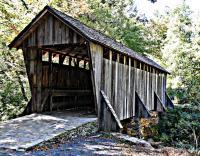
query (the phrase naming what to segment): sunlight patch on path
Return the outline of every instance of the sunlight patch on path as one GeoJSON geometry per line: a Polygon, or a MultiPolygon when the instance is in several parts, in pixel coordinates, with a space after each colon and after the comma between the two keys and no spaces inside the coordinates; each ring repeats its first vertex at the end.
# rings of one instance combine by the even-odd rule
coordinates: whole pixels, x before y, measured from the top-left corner
{"type": "Polygon", "coordinates": [[[71,130],[89,122],[92,122],[97,120],[96,116],[92,115],[83,115],[83,113],[79,112],[65,111],[61,111],[63,112],[55,112],[39,114],[33,114],[21,117],[4,122],[0,123],[0,148],[5,148],[17,150],[25,150],[35,145],[44,141],[46,141],[68,130],[71,130]]]}

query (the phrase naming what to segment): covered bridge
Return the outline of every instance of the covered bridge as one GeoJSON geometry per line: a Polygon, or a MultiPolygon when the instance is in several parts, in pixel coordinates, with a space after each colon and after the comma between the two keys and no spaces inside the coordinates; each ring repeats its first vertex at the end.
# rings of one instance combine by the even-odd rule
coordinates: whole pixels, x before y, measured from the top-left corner
{"type": "Polygon", "coordinates": [[[79,21],[47,5],[19,34],[9,45],[10,48],[22,49],[30,86],[32,97],[25,111],[27,114],[35,112],[51,111],[58,109],[74,108],[84,110],[91,109],[97,113],[99,121],[99,128],[103,130],[116,130],[121,127],[120,121],[134,116],[143,117],[149,116],[149,111],[163,111],[165,107],[171,104],[169,99],[166,94],[166,79],[168,72],[154,61],[137,53],[111,38],[95,30],[90,28],[79,21]]]}

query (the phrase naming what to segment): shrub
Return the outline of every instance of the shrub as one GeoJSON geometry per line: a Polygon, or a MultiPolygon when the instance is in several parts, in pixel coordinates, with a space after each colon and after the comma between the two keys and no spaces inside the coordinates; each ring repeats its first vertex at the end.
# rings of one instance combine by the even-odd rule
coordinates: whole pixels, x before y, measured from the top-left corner
{"type": "Polygon", "coordinates": [[[166,114],[162,116],[161,117],[158,124],[158,135],[153,137],[155,140],[164,142],[167,145],[179,147],[188,149],[191,151],[200,151],[200,144],[199,146],[200,138],[200,104],[192,104],[190,105],[179,105],[174,107],[176,108],[172,110],[168,110],[166,114]]]}

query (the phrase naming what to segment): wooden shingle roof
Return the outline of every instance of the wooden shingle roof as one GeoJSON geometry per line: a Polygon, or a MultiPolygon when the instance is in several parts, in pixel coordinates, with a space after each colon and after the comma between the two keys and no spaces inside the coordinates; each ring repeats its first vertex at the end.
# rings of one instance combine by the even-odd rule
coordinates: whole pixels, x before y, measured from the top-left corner
{"type": "Polygon", "coordinates": [[[144,63],[154,67],[166,73],[170,73],[154,61],[136,52],[122,44],[104,34],[96,30],[89,27],[82,23],[78,20],[74,18],[69,16],[64,13],[53,8],[49,6],[45,6],[43,10],[32,20],[30,24],[27,25],[19,34],[9,45],[10,48],[14,47],[15,43],[22,38],[25,33],[30,29],[37,19],[38,18],[46,11],[48,11],[52,14],[58,18],[66,24],[70,26],[77,31],[77,32],[88,40],[105,46],[119,52],[120,53],[127,55],[144,63]]]}

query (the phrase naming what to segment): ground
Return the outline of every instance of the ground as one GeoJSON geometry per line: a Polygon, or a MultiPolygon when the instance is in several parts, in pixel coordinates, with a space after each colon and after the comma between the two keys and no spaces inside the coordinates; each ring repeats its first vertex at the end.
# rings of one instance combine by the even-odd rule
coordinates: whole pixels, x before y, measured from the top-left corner
{"type": "Polygon", "coordinates": [[[11,124],[0,124],[0,141],[1,145],[6,145],[6,137],[10,136],[10,140],[15,140],[14,145],[22,145],[22,142],[16,142],[18,141],[12,138],[16,138],[21,139],[21,137],[27,139],[29,135],[33,140],[38,138],[44,138],[52,135],[55,137],[47,138],[48,141],[44,140],[38,144],[33,146],[26,146],[29,148],[14,148],[12,149],[7,147],[12,147],[12,142],[10,142],[9,146],[0,146],[0,156],[39,156],[43,155],[54,156],[73,156],[81,155],[85,156],[96,155],[123,155],[144,156],[148,155],[153,156],[187,156],[190,154],[185,150],[180,150],[172,148],[161,147],[157,148],[153,148],[150,143],[147,142],[148,146],[144,145],[144,140],[140,141],[136,138],[131,138],[125,135],[128,140],[138,140],[130,142],[126,140],[118,137],[123,134],[112,133],[98,132],[98,128],[96,120],[93,116],[89,116],[79,112],[77,117],[77,113],[70,114],[68,113],[63,116],[63,113],[53,113],[54,117],[50,116],[46,114],[45,116],[37,115],[30,116],[24,118],[19,118],[14,120],[8,121],[11,124]],[[22,126],[25,125],[23,129],[19,126],[22,126]],[[29,128],[26,127],[28,123],[29,128]],[[45,128],[41,126],[47,126],[45,128]],[[20,132],[19,130],[24,130],[20,132]],[[56,126],[61,125],[58,127],[56,126]]]}
{"type": "Polygon", "coordinates": [[[64,111],[58,111],[39,114],[33,114],[20,117],[0,123],[0,148],[5,148],[18,150],[23,149],[27,149],[37,144],[50,139],[69,130],[71,130],[89,122],[95,121],[97,120],[96,116],[90,113],[91,112],[82,111],[70,110],[66,110],[64,111]]]}
{"type": "Polygon", "coordinates": [[[24,156],[22,155],[31,156],[39,156],[43,155],[58,156],[69,156],[67,155],[74,156],[81,155],[85,156],[96,155],[119,155],[148,156],[173,156],[180,155],[187,156],[188,154],[184,151],[180,151],[165,149],[160,150],[156,149],[149,149],[136,145],[132,145],[112,137],[110,135],[103,133],[93,133],[92,135],[86,136],[76,137],[72,139],[61,140],[64,138],[60,137],[60,138],[55,140],[55,139],[49,142],[44,143],[25,152],[19,152],[8,150],[2,150],[0,151],[0,155],[11,156],[24,156]]]}

